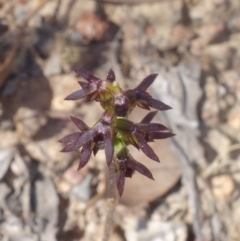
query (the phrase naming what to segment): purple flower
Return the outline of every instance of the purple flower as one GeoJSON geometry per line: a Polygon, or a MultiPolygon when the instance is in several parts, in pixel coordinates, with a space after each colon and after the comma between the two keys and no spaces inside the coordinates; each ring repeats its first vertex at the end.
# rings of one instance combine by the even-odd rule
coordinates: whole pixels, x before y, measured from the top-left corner
{"type": "Polygon", "coordinates": [[[82,147],[80,154],[80,160],[79,169],[85,166],[89,160],[92,152],[96,154],[99,149],[105,149],[106,160],[108,165],[112,162],[114,149],[113,148],[113,133],[111,125],[112,117],[109,112],[105,112],[103,116],[99,121],[94,127],[90,128],[81,120],[72,116],[71,119],[76,126],[82,131],[80,132],[76,132],[66,136],[58,141],[66,145],[62,150],[62,152],[70,152],[78,149],[82,147]]]}
{"type": "Polygon", "coordinates": [[[145,123],[143,122],[149,121],[153,118],[156,113],[154,112],[150,112],[143,120],[140,124],[136,124],[129,120],[125,119],[116,119],[115,126],[116,124],[116,128],[121,135],[121,136],[127,140],[134,146],[138,149],[139,149],[146,155],[151,159],[155,161],[160,162],[158,157],[153,150],[148,144],[147,142],[155,141],[153,140],[156,139],[162,139],[170,137],[176,135],[170,132],[165,132],[169,130],[168,129],[167,127],[161,124],[157,123],[145,123]]]}
{"type": "Polygon", "coordinates": [[[157,76],[157,74],[151,74],[142,81],[135,89],[129,90],[126,91],[125,94],[129,99],[132,105],[132,107],[133,109],[136,105],[144,109],[150,110],[150,107],[163,111],[167,110],[172,109],[171,107],[158,100],[154,99],[150,94],[146,92],[147,88],[152,84],[157,76]]]}
{"type": "Polygon", "coordinates": [[[128,148],[123,148],[117,155],[117,161],[115,162],[116,170],[116,184],[118,191],[118,192],[121,197],[124,189],[125,178],[128,177],[130,177],[131,178],[134,172],[137,171],[143,175],[153,180],[155,180],[154,179],[151,172],[142,164],[138,162],[132,157],[127,149],[128,148]]]}
{"type": "Polygon", "coordinates": [[[112,82],[115,80],[115,76],[114,71],[110,70],[105,81],[100,79],[93,75],[87,70],[76,70],[76,73],[80,76],[86,80],[87,81],[79,81],[79,85],[83,88],[82,89],[74,92],[65,98],[65,100],[77,100],[86,97],[86,101],[91,101],[93,100],[100,101],[100,97],[101,91],[103,94],[105,90],[106,91],[108,82],[112,82]]]}

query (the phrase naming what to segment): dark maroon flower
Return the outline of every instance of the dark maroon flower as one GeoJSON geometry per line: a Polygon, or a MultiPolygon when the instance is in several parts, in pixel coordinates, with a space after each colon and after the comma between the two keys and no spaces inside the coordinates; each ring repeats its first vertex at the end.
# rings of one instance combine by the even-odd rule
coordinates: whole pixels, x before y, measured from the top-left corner
{"type": "Polygon", "coordinates": [[[107,75],[107,78],[106,78],[108,81],[113,82],[115,81],[115,74],[111,68],[107,75]]]}
{"type": "Polygon", "coordinates": [[[110,70],[107,76],[106,81],[100,79],[93,75],[89,71],[85,70],[76,70],[76,73],[87,81],[88,82],[80,81],[79,82],[79,83],[82,88],[83,89],[74,92],[65,98],[65,100],[77,100],[86,97],[86,101],[91,101],[93,100],[100,101],[100,94],[105,91],[106,91],[107,87],[107,82],[113,82],[115,79],[114,71],[110,70]]]}
{"type": "Polygon", "coordinates": [[[119,195],[122,196],[123,191],[124,187],[125,179],[126,177],[130,177],[131,178],[134,172],[137,171],[143,175],[153,180],[155,180],[154,179],[151,172],[142,164],[138,162],[132,157],[127,149],[128,148],[123,148],[117,155],[117,161],[115,162],[116,170],[116,183],[119,195]]]}
{"type": "Polygon", "coordinates": [[[129,109],[129,103],[130,105],[129,101],[128,97],[127,97],[123,94],[119,95],[114,98],[114,110],[117,116],[122,117],[123,117],[127,116],[129,109]]]}
{"type": "MultiPolygon", "coordinates": [[[[154,139],[161,139],[169,137],[174,135],[173,133],[167,132],[163,132],[168,130],[169,129],[165,126],[161,124],[155,123],[144,123],[136,124],[129,120],[125,119],[116,119],[116,128],[122,136],[123,137],[127,139],[132,145],[139,149],[152,160],[159,162],[159,159],[152,149],[147,143],[147,142],[154,141],[154,139]]],[[[145,121],[151,121],[151,120],[155,114],[156,113],[150,113],[142,120],[145,121]]]]}
{"type": "Polygon", "coordinates": [[[157,76],[157,74],[151,74],[142,81],[135,89],[129,90],[125,92],[126,95],[129,99],[132,105],[132,107],[133,109],[136,105],[144,109],[150,110],[150,107],[163,111],[171,109],[171,107],[158,100],[154,99],[150,94],[146,92],[147,88],[152,84],[157,76]]]}
{"type": "MultiPolygon", "coordinates": [[[[149,131],[151,132],[147,133],[146,132],[145,139],[147,142],[151,142],[155,140],[156,139],[164,139],[175,136],[175,134],[170,132],[153,132],[149,131]]],[[[146,123],[144,124],[150,123],[157,113],[157,111],[152,111],[154,112],[150,112],[142,119],[141,123],[146,123]]],[[[166,127],[164,127],[168,129],[165,130],[168,130],[169,129],[166,127]]]]}
{"type": "Polygon", "coordinates": [[[71,119],[74,123],[82,132],[76,132],[66,136],[58,141],[66,145],[62,150],[62,152],[70,152],[78,149],[82,147],[80,154],[80,160],[79,169],[86,165],[90,158],[92,151],[95,155],[99,149],[105,149],[106,160],[108,165],[112,162],[114,149],[113,148],[113,133],[111,125],[112,117],[108,112],[105,112],[103,116],[100,120],[95,126],[90,129],[88,127],[84,122],[77,118],[71,116],[71,119]]]}
{"type": "Polygon", "coordinates": [[[129,99],[117,85],[117,83],[115,87],[112,83],[115,81],[115,75],[111,68],[107,75],[106,80],[102,80],[93,75],[87,70],[76,70],[76,73],[88,82],[82,81],[78,81],[82,89],[74,92],[65,98],[67,100],[76,100],[80,99],[85,98],[86,101],[91,101],[93,100],[101,102],[102,107],[106,110],[113,107],[117,116],[121,116],[123,117],[127,115],[129,108],[129,99]]]}

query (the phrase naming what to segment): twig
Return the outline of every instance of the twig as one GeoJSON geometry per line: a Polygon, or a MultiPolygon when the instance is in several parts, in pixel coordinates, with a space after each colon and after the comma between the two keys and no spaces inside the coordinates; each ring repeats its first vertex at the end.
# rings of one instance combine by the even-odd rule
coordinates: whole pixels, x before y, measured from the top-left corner
{"type": "Polygon", "coordinates": [[[19,47],[21,43],[21,41],[24,35],[24,31],[32,17],[48,2],[53,0],[42,0],[36,8],[31,11],[25,20],[19,28],[15,42],[12,47],[8,55],[3,63],[0,67],[0,90],[1,88],[5,82],[8,75],[13,62],[14,58],[19,47]]]}
{"type": "Polygon", "coordinates": [[[208,178],[213,175],[217,173],[222,167],[226,165],[225,163],[220,163],[220,161],[222,158],[222,154],[226,154],[236,150],[238,150],[240,149],[240,145],[239,143],[237,144],[232,145],[221,152],[221,154],[217,155],[215,159],[213,161],[208,167],[208,168],[201,173],[201,175],[204,179],[208,178]]]}

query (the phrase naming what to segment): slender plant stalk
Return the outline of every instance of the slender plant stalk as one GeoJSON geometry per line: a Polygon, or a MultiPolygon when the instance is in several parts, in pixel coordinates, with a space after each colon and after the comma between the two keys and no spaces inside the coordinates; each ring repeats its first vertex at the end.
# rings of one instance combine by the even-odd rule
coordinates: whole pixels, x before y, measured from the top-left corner
{"type": "Polygon", "coordinates": [[[140,123],[135,123],[128,119],[128,116],[136,106],[150,111],[150,107],[163,111],[171,109],[171,107],[158,100],[154,99],[150,94],[146,92],[148,88],[156,78],[158,74],[152,74],[146,77],[136,88],[125,91],[121,89],[115,78],[113,70],[109,71],[104,81],[100,79],[87,70],[80,69],[75,72],[85,80],[79,81],[81,89],[74,92],[65,98],[67,100],[78,100],[84,98],[88,101],[94,100],[100,103],[104,110],[103,115],[93,127],[90,127],[80,119],[71,116],[72,121],[80,131],[72,133],[58,140],[66,146],[60,151],[65,152],[70,152],[80,149],[80,160],[78,170],[84,167],[90,159],[92,152],[95,156],[98,150],[104,149],[107,163],[109,168],[107,181],[108,187],[107,210],[102,241],[109,241],[112,230],[114,213],[117,202],[118,194],[121,198],[124,188],[125,178],[131,178],[134,172],[136,171],[154,181],[153,175],[147,167],[134,159],[127,146],[131,145],[142,151],[145,155],[156,162],[160,162],[158,157],[154,151],[147,143],[152,142],[157,139],[164,139],[176,135],[170,132],[166,126],[158,123],[151,123],[157,111],[150,112],[142,119],[140,123]]]}
{"type": "Polygon", "coordinates": [[[107,182],[108,186],[107,208],[107,211],[104,226],[104,230],[103,237],[102,241],[108,241],[110,238],[112,232],[113,226],[113,222],[115,209],[117,204],[117,200],[116,183],[116,179],[115,170],[114,161],[109,165],[108,174],[108,178],[107,182]]]}

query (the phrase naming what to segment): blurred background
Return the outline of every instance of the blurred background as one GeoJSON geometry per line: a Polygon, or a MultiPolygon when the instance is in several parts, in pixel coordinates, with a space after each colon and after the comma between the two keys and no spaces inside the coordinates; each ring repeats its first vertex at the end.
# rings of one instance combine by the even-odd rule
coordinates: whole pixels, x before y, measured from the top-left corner
{"type": "MultiPolygon", "coordinates": [[[[171,106],[173,110],[160,113],[155,120],[164,123],[177,135],[171,139],[155,142],[152,146],[159,156],[162,163],[155,163],[133,148],[132,155],[151,169],[155,182],[137,174],[127,181],[123,197],[119,200],[114,221],[114,231],[110,240],[117,241],[238,241],[240,236],[239,224],[240,216],[240,88],[240,0],[54,0],[0,0],[0,241],[101,241],[106,204],[106,165],[104,153],[100,152],[96,157],[92,157],[88,165],[77,173],[78,153],[60,153],[62,146],[56,141],[77,129],[69,120],[70,115],[82,118],[90,127],[100,118],[102,111],[98,104],[79,101],[64,101],[65,97],[79,88],[74,69],[83,68],[90,70],[103,80],[110,68],[114,70],[118,81],[124,89],[133,88],[145,77],[153,72],[159,74],[149,91],[152,96],[171,106]]],[[[137,108],[131,115],[132,120],[139,122],[146,112],[137,108]]]]}

